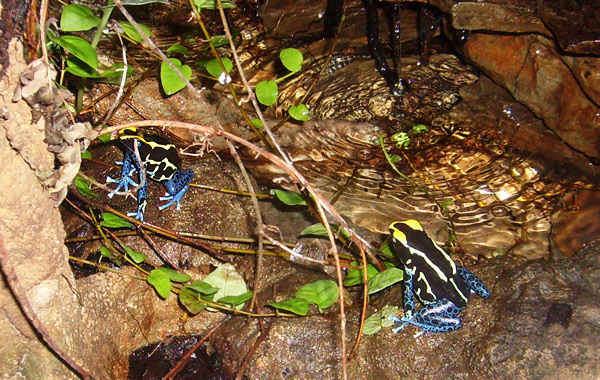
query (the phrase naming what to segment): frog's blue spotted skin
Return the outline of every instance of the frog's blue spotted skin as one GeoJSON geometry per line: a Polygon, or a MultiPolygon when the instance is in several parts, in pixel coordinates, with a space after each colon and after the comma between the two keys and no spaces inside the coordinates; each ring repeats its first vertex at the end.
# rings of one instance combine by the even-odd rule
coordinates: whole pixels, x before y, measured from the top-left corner
{"type": "MultiPolygon", "coordinates": [[[[134,145],[135,143],[147,177],[163,184],[168,195],[159,199],[168,202],[158,208],[162,210],[176,203],[176,209],[180,210],[180,203],[194,177],[192,169],[181,171],[181,160],[174,145],[151,140],[137,133],[134,129],[126,129],[121,131],[119,137],[126,149],[122,167],[121,178],[117,180],[107,176],[107,183],[118,183],[117,187],[107,195],[112,198],[122,187],[124,191],[128,191],[129,185],[139,186],[132,178],[135,171],[140,172],[140,164],[136,158],[134,145]]],[[[147,181],[138,189],[138,207],[136,212],[128,213],[129,216],[134,216],[143,222],[147,201],[147,181]]]]}
{"type": "Polygon", "coordinates": [[[392,331],[396,333],[410,324],[418,327],[422,330],[416,334],[415,338],[427,332],[449,332],[460,328],[462,324],[459,314],[466,306],[472,291],[484,298],[489,298],[490,292],[479,278],[467,269],[456,265],[445,251],[438,246],[424,231],[421,225],[415,219],[402,222],[395,222],[390,225],[390,229],[395,256],[404,267],[405,271],[404,311],[405,315],[402,319],[391,315],[389,319],[402,323],[392,331]],[[423,303],[424,307],[415,313],[415,296],[423,303]]]}

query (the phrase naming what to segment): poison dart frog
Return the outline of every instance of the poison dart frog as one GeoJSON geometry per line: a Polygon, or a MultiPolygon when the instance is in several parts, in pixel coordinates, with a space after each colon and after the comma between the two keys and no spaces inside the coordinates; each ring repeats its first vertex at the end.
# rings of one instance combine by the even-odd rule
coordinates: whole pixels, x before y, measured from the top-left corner
{"type": "Polygon", "coordinates": [[[413,336],[416,338],[427,332],[448,332],[461,328],[461,320],[458,314],[466,307],[471,291],[484,298],[489,298],[490,292],[481,280],[474,274],[466,268],[456,265],[447,253],[434,242],[426,233],[418,221],[414,220],[392,222],[389,228],[394,249],[394,257],[404,266],[405,274],[404,283],[405,287],[403,304],[405,316],[401,318],[391,315],[390,319],[403,324],[393,329],[395,334],[409,324],[415,325],[422,330],[413,336]],[[415,314],[415,296],[425,305],[415,314]]]}
{"type": "MultiPolygon", "coordinates": [[[[121,178],[116,180],[108,176],[107,183],[118,183],[117,188],[107,195],[112,198],[116,192],[122,188],[127,191],[129,185],[140,186],[131,179],[134,172],[140,173],[140,163],[136,157],[135,150],[136,145],[147,178],[163,183],[167,193],[166,197],[160,197],[160,201],[169,201],[158,209],[163,210],[176,202],[176,209],[180,210],[180,201],[188,189],[194,175],[191,169],[181,171],[181,160],[174,145],[168,143],[162,139],[156,137],[152,139],[137,132],[135,128],[128,128],[120,131],[119,136],[120,141],[125,148],[124,157],[122,164],[121,178]]],[[[142,221],[144,220],[144,214],[147,202],[147,179],[138,190],[138,205],[137,212],[127,214],[133,216],[142,221]]],[[[142,177],[139,175],[140,182],[142,177]]]]}

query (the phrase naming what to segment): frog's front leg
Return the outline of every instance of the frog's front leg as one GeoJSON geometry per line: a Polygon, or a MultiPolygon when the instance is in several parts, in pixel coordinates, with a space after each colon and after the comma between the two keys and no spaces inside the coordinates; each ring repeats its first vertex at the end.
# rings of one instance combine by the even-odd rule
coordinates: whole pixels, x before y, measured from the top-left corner
{"type": "Polygon", "coordinates": [[[413,280],[413,276],[412,272],[408,269],[406,269],[404,275],[405,275],[404,282],[405,287],[403,301],[403,306],[405,317],[401,319],[392,315],[388,318],[391,320],[402,323],[401,325],[393,329],[393,332],[396,333],[406,327],[407,323],[403,320],[406,318],[410,319],[414,313],[415,305],[414,289],[413,280]]]}
{"type": "Polygon", "coordinates": [[[445,298],[426,305],[411,318],[402,318],[401,321],[407,323],[412,324],[422,329],[421,331],[413,336],[416,338],[426,332],[435,332],[437,333],[453,331],[458,329],[462,326],[460,317],[458,317],[461,309],[459,308],[450,301],[445,298]]]}
{"type": "Polygon", "coordinates": [[[189,187],[189,183],[191,183],[193,179],[194,175],[192,169],[188,169],[183,172],[179,170],[177,170],[173,177],[169,181],[164,182],[164,186],[169,196],[161,197],[160,198],[161,201],[167,200],[167,203],[159,207],[159,210],[163,210],[171,205],[176,202],[176,209],[179,210],[180,208],[180,202],[182,198],[185,194],[189,187]]]}
{"type": "Polygon", "coordinates": [[[487,298],[490,296],[490,292],[481,279],[480,279],[468,269],[463,267],[457,267],[458,272],[467,284],[471,290],[483,298],[487,298]]]}
{"type": "Polygon", "coordinates": [[[138,170],[138,165],[134,164],[135,163],[135,159],[131,153],[127,152],[124,157],[122,164],[121,179],[117,180],[107,175],[106,183],[117,183],[118,185],[113,191],[108,194],[108,198],[112,198],[122,187],[126,193],[130,184],[133,186],[138,186],[138,184],[133,181],[132,176],[135,171],[138,170]]]}
{"type": "Polygon", "coordinates": [[[137,219],[143,222],[144,220],[144,216],[145,210],[147,203],[146,196],[147,198],[147,181],[145,181],[142,186],[138,189],[138,204],[137,211],[128,213],[126,214],[129,216],[135,217],[137,219]]]}

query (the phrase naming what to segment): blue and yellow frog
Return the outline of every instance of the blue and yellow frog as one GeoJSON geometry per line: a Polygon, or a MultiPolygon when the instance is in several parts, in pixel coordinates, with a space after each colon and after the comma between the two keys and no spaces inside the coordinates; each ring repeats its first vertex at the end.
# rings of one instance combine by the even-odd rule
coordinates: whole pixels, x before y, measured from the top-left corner
{"type": "Polygon", "coordinates": [[[461,328],[461,321],[459,314],[466,306],[469,300],[471,291],[484,298],[489,298],[490,292],[481,280],[466,268],[456,265],[449,255],[427,235],[418,221],[414,220],[393,222],[389,227],[394,251],[394,256],[404,268],[405,274],[404,283],[405,287],[403,304],[405,316],[401,318],[390,315],[390,319],[402,324],[394,329],[395,334],[409,324],[419,327],[421,331],[416,334],[415,338],[427,332],[448,332],[461,328]],[[415,296],[425,305],[415,314],[415,296]]]}
{"type": "MultiPolygon", "coordinates": [[[[135,150],[136,145],[147,178],[163,184],[168,194],[164,197],[160,197],[160,201],[169,201],[158,208],[162,210],[176,203],[176,209],[180,210],[180,203],[194,177],[193,171],[189,169],[181,172],[181,159],[174,144],[169,144],[163,139],[156,137],[151,138],[138,133],[133,127],[119,131],[119,138],[125,149],[124,158],[122,164],[121,178],[117,180],[107,176],[107,183],[115,183],[119,185],[107,196],[111,197],[122,188],[128,192],[128,185],[139,186],[132,178],[134,171],[141,172],[140,163],[136,157],[135,150]]],[[[147,179],[138,190],[138,207],[136,212],[127,214],[143,221],[147,200],[147,179]]],[[[139,175],[139,181],[143,178],[139,175]]]]}

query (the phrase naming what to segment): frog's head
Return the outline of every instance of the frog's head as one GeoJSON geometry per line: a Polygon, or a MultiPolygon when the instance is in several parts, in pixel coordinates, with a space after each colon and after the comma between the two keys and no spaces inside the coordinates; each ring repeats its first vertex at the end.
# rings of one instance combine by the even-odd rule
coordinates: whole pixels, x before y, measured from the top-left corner
{"type": "Polygon", "coordinates": [[[119,131],[118,136],[121,142],[129,149],[133,150],[134,148],[133,146],[134,142],[141,140],[143,141],[143,137],[136,128],[131,127],[129,128],[125,128],[119,131]]]}
{"type": "Polygon", "coordinates": [[[406,265],[414,254],[422,250],[423,245],[429,243],[430,240],[424,231],[423,228],[419,222],[411,219],[411,220],[392,222],[389,227],[396,258],[406,265]]]}

